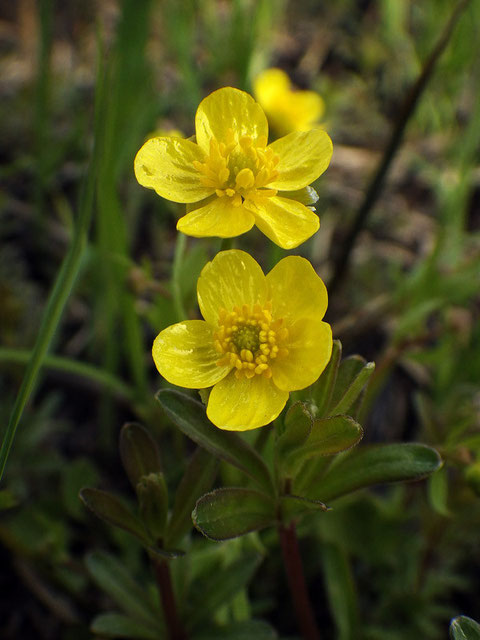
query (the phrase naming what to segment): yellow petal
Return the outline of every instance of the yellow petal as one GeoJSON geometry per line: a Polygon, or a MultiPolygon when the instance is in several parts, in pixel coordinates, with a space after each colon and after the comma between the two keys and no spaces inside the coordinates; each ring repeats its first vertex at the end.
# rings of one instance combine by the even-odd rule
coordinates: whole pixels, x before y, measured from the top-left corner
{"type": "Polygon", "coordinates": [[[160,374],[170,383],[187,388],[206,388],[212,386],[228,374],[232,366],[216,366],[220,356],[214,346],[213,329],[205,322],[201,320],[189,320],[172,325],[161,332],[155,339],[152,350],[153,359],[160,374]]]}
{"type": "Polygon", "coordinates": [[[266,425],[278,416],[286,404],[289,393],[279,389],[268,379],[257,375],[250,379],[243,377],[238,380],[233,372],[214,386],[209,397],[207,415],[211,422],[221,429],[241,431],[249,430],[266,425]]]}
{"type": "Polygon", "coordinates": [[[320,321],[323,317],[326,311],[328,303],[328,297],[327,290],[322,280],[316,273],[309,261],[299,256],[288,256],[283,259],[267,274],[266,278],[270,291],[270,298],[272,302],[272,314],[274,318],[285,318],[287,328],[301,318],[310,318],[320,321]]]}
{"type": "Polygon", "coordinates": [[[331,139],[326,132],[320,129],[313,129],[305,132],[293,132],[275,141],[269,146],[280,159],[276,169],[279,174],[275,181],[267,185],[272,188],[282,190],[293,190],[300,189],[308,185],[318,178],[327,168],[330,162],[333,148],[331,139]]]}
{"type": "Polygon", "coordinates": [[[207,154],[210,149],[210,139],[215,138],[220,142],[227,142],[229,138],[229,129],[232,130],[237,141],[244,136],[252,137],[256,146],[266,146],[268,138],[268,125],[266,117],[260,105],[247,93],[231,87],[226,87],[213,92],[200,103],[195,117],[196,136],[197,142],[207,154]]]}
{"type": "Polygon", "coordinates": [[[289,334],[287,342],[288,354],[277,360],[272,365],[272,379],[277,387],[288,391],[303,389],[314,383],[320,375],[330,360],[332,348],[332,332],[329,324],[310,318],[304,318],[289,327],[289,334]]]}
{"type": "Polygon", "coordinates": [[[258,101],[266,111],[275,107],[275,102],[278,97],[289,92],[290,88],[290,80],[288,76],[283,70],[276,68],[271,68],[265,70],[256,77],[254,83],[254,93],[258,101]]]}
{"type": "Polygon", "coordinates": [[[205,155],[199,146],[191,141],[175,137],[156,137],[148,140],[137,153],[134,164],[136,178],[141,185],[153,189],[161,196],[172,201],[182,203],[189,203],[196,202],[210,195],[215,190],[200,183],[200,174],[193,164],[194,161],[204,161],[205,155]]]}
{"type": "Polygon", "coordinates": [[[284,249],[292,249],[298,246],[312,236],[318,229],[320,224],[318,216],[312,211],[301,203],[291,199],[275,196],[252,202],[246,201],[245,205],[255,214],[255,223],[262,232],[271,240],[284,249]]]}
{"type": "Polygon", "coordinates": [[[323,99],[316,92],[292,89],[288,75],[280,69],[272,68],[264,71],[254,80],[254,93],[259,102],[264,109],[271,127],[283,135],[293,131],[305,131],[313,128],[324,113],[325,107],[323,99]]]}
{"type": "Polygon", "coordinates": [[[291,123],[291,130],[304,131],[311,129],[314,125],[320,119],[324,112],[325,106],[324,102],[320,95],[312,91],[292,91],[289,96],[289,112],[291,123]]]}
{"type": "Polygon", "coordinates": [[[267,298],[267,283],[261,267],[248,253],[238,250],[229,250],[218,253],[213,260],[204,267],[197,284],[197,295],[201,312],[206,321],[215,327],[217,323],[219,310],[222,308],[230,312],[236,306],[241,306],[245,304],[252,306],[257,303],[264,304],[267,298]]]}
{"type": "Polygon", "coordinates": [[[216,197],[210,202],[198,209],[195,209],[178,220],[177,225],[177,230],[194,237],[209,237],[214,236],[224,238],[232,237],[240,235],[251,229],[254,223],[254,216],[242,206],[236,207],[232,206],[230,198],[224,196],[220,198],[216,197]]]}

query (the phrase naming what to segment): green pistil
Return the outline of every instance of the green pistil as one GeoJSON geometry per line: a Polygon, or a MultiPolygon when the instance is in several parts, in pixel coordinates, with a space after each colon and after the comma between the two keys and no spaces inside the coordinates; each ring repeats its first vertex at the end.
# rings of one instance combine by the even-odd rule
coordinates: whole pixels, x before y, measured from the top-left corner
{"type": "Polygon", "coordinates": [[[243,349],[249,349],[253,354],[258,350],[260,343],[259,335],[260,329],[258,326],[240,326],[232,336],[232,341],[239,353],[243,349]]]}

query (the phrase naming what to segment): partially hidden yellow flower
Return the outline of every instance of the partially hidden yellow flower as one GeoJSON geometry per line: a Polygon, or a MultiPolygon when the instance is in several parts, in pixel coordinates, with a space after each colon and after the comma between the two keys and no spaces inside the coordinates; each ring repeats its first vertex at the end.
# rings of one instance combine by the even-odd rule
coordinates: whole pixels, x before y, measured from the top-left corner
{"type": "Polygon", "coordinates": [[[151,139],[153,138],[165,136],[179,138],[185,138],[185,134],[178,129],[172,128],[167,128],[161,127],[154,130],[148,134],[145,138],[145,140],[151,139]]]}
{"type": "Polygon", "coordinates": [[[169,200],[188,205],[188,213],[177,222],[177,229],[185,234],[197,237],[215,236],[224,238],[237,236],[251,229],[254,224],[269,238],[282,248],[289,249],[296,247],[314,234],[319,229],[319,219],[310,206],[316,202],[316,193],[307,186],[319,177],[328,166],[332,153],[332,143],[326,132],[319,130],[292,133],[268,145],[268,122],[262,109],[249,94],[234,88],[226,87],[213,92],[200,103],[195,117],[196,141],[164,136],[148,140],[140,149],[135,159],[135,173],[139,184],[153,189],[161,196],[169,200]]]}
{"type": "Polygon", "coordinates": [[[270,126],[281,136],[293,131],[305,131],[319,126],[318,122],[325,112],[325,104],[320,95],[315,92],[306,90],[294,90],[288,76],[283,70],[276,68],[270,68],[260,73],[254,80],[254,95],[266,113],[270,126]]]}
{"type": "Polygon", "coordinates": [[[247,253],[237,250],[219,252],[203,269],[197,284],[198,303],[204,320],[188,320],[172,325],[161,332],[154,341],[152,353],[158,372],[171,383],[188,388],[203,389],[213,387],[208,399],[207,415],[213,424],[222,429],[244,431],[266,425],[277,417],[285,406],[290,392],[308,387],[318,378],[330,359],[332,347],[331,326],[322,320],[327,307],[327,292],[324,284],[307,260],[298,256],[289,256],[283,259],[265,276],[259,264],[247,253]]]}

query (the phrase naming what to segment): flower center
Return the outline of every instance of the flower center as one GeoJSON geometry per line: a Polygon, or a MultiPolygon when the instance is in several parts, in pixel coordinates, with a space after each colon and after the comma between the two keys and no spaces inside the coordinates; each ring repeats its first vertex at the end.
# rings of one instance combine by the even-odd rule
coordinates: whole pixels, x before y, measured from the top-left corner
{"type": "Polygon", "coordinates": [[[288,331],[283,325],[283,319],[273,320],[271,313],[271,303],[267,302],[263,307],[257,303],[252,309],[249,305],[234,307],[231,313],[222,308],[219,313],[219,322],[217,330],[214,335],[216,349],[221,356],[217,363],[218,366],[230,365],[236,368],[235,374],[237,378],[244,376],[250,379],[256,375],[262,375],[267,378],[272,377],[271,360],[288,355],[288,350],[284,345],[288,335],[288,331]]]}
{"type": "Polygon", "coordinates": [[[240,206],[245,199],[252,199],[260,197],[268,197],[276,195],[277,190],[264,188],[278,176],[276,168],[280,158],[270,148],[255,146],[251,137],[245,136],[238,140],[232,129],[228,129],[226,138],[226,142],[219,142],[213,137],[210,141],[210,151],[204,162],[194,161],[193,165],[201,175],[200,180],[203,185],[214,189],[218,197],[226,196],[231,199],[232,206],[240,206]]]}

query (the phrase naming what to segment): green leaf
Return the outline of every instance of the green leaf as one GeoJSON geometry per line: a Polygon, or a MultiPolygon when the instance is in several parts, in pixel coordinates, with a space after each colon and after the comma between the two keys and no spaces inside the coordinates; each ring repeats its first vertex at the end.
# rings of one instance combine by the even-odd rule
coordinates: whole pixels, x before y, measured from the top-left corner
{"type": "Polygon", "coordinates": [[[477,461],[465,469],[464,476],[466,481],[470,487],[476,494],[478,496],[480,496],[480,461],[477,461]]]}
{"type": "Polygon", "coordinates": [[[145,548],[151,557],[155,557],[159,560],[172,559],[180,557],[185,555],[185,552],[183,550],[175,549],[165,549],[159,546],[150,546],[145,548]]]}
{"type": "Polygon", "coordinates": [[[366,364],[366,359],[359,355],[353,355],[342,359],[339,365],[334,389],[328,408],[333,408],[340,400],[344,394],[345,390],[350,386],[356,376],[366,364]]]}
{"type": "Polygon", "coordinates": [[[350,448],[357,444],[363,436],[363,430],[361,426],[350,417],[345,415],[338,415],[329,418],[321,419],[314,421],[312,430],[304,445],[290,451],[285,461],[288,469],[294,471],[307,460],[313,457],[333,455],[350,448]]]}
{"type": "Polygon", "coordinates": [[[223,540],[240,536],[250,532],[270,525],[275,522],[275,506],[273,500],[266,495],[253,490],[242,488],[220,488],[200,497],[192,514],[192,518],[195,525],[205,536],[213,540],[223,540]]]}
{"type": "Polygon", "coordinates": [[[365,363],[364,359],[359,356],[351,356],[343,361],[340,365],[336,383],[334,398],[328,411],[329,415],[347,414],[354,415],[356,412],[352,408],[375,369],[375,365],[373,362],[365,363]]]}
{"type": "Polygon", "coordinates": [[[219,458],[223,459],[235,466],[251,477],[264,489],[271,493],[273,492],[273,483],[268,468],[258,453],[237,434],[217,428],[207,418],[204,405],[186,395],[172,389],[166,389],[158,392],[156,398],[166,413],[184,434],[219,458]]]}
{"type": "Polygon", "coordinates": [[[283,517],[287,522],[300,517],[308,513],[322,511],[327,511],[328,507],[324,503],[317,500],[312,500],[299,496],[289,494],[281,496],[280,501],[283,517]]]}
{"type": "Polygon", "coordinates": [[[137,486],[137,493],[139,501],[139,509],[142,520],[150,534],[153,540],[158,541],[163,537],[167,519],[168,509],[168,496],[167,489],[163,473],[159,472],[155,472],[141,477],[137,486]]]}
{"type": "Polygon", "coordinates": [[[322,555],[325,581],[329,604],[329,609],[334,619],[337,630],[335,637],[339,640],[356,640],[359,634],[358,607],[355,585],[347,555],[339,546],[327,543],[322,546],[322,555]]]}
{"type": "Polygon", "coordinates": [[[448,484],[447,471],[445,467],[442,467],[432,474],[428,482],[428,495],[430,504],[435,511],[439,514],[446,517],[450,516],[451,514],[448,508],[448,484]]]}
{"type": "Polygon", "coordinates": [[[442,461],[437,451],[425,445],[413,443],[384,445],[365,447],[353,452],[337,463],[331,466],[321,481],[313,481],[306,492],[309,496],[327,502],[361,488],[377,484],[392,482],[417,480],[426,477],[441,467],[442,461]]]}
{"type": "Polygon", "coordinates": [[[293,493],[300,495],[310,494],[313,488],[318,486],[326,470],[332,463],[332,458],[325,456],[317,456],[319,457],[309,459],[300,469],[293,478],[293,493]]]}
{"type": "Polygon", "coordinates": [[[305,404],[301,402],[297,402],[291,406],[285,414],[284,423],[284,430],[277,440],[276,446],[280,452],[285,452],[295,447],[302,445],[308,437],[312,428],[312,417],[305,404]]]}
{"type": "Polygon", "coordinates": [[[198,448],[192,457],[179,485],[176,492],[172,511],[165,535],[165,544],[167,548],[177,545],[192,527],[192,519],[191,514],[199,497],[210,489],[216,474],[217,462],[215,458],[205,450],[198,448]]]}
{"type": "Polygon", "coordinates": [[[127,531],[136,537],[145,545],[149,545],[150,541],[142,522],[115,496],[107,492],[93,488],[85,488],[80,491],[80,497],[84,504],[89,509],[98,517],[108,523],[127,531]]]}
{"type": "Polygon", "coordinates": [[[458,616],[451,621],[450,630],[450,636],[451,640],[480,640],[480,625],[472,619],[466,616],[458,616]]]}
{"type": "Polygon", "coordinates": [[[312,388],[312,393],[314,402],[317,408],[317,415],[323,417],[326,413],[327,409],[330,405],[331,400],[334,390],[341,358],[342,350],[342,346],[340,340],[334,340],[333,343],[331,359],[320,377],[312,388]]]}
{"type": "Polygon", "coordinates": [[[161,463],[159,451],[156,443],[146,428],[139,424],[135,423],[127,423],[123,427],[120,433],[119,449],[123,466],[131,483],[135,490],[142,476],[161,471],[161,463]]]}
{"type": "Polygon", "coordinates": [[[18,506],[19,502],[15,495],[11,491],[7,489],[2,489],[0,492],[0,512],[18,506]]]}
{"type": "Polygon", "coordinates": [[[161,630],[139,622],[139,621],[117,613],[112,612],[98,615],[92,622],[90,628],[91,632],[100,636],[110,638],[121,638],[145,640],[159,640],[161,630]]]}
{"type": "Polygon", "coordinates": [[[200,633],[193,635],[192,640],[277,640],[278,636],[275,630],[265,622],[254,620],[249,620],[236,623],[221,628],[202,630],[200,633]]]}
{"type": "Polygon", "coordinates": [[[113,599],[115,603],[131,617],[155,628],[160,628],[164,624],[157,603],[153,602],[149,591],[142,588],[127,571],[123,564],[107,553],[98,551],[89,554],[86,558],[87,569],[97,584],[113,599]]]}
{"type": "Polygon", "coordinates": [[[70,462],[62,471],[61,488],[63,504],[66,510],[72,517],[80,519],[85,517],[86,513],[81,503],[78,498],[80,490],[87,485],[95,485],[99,479],[99,475],[95,467],[90,460],[84,458],[80,458],[70,462]]]}
{"type": "Polygon", "coordinates": [[[216,568],[213,574],[209,573],[205,578],[194,584],[188,598],[189,612],[185,617],[191,630],[201,626],[202,630],[205,623],[210,623],[218,609],[230,603],[237,593],[248,586],[259,564],[261,557],[258,553],[244,552],[241,558],[221,568],[216,568]]]}

